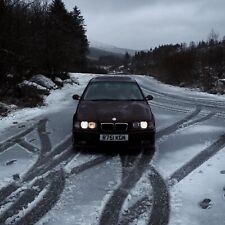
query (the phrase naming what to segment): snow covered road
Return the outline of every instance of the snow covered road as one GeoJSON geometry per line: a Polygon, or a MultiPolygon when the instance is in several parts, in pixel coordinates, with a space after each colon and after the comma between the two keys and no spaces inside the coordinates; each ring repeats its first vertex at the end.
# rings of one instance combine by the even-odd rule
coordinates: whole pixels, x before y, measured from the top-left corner
{"type": "Polygon", "coordinates": [[[138,154],[131,154],[120,149],[114,152],[76,153],[72,152],[71,137],[72,117],[77,105],[71,98],[72,94],[81,93],[89,79],[95,75],[73,74],[79,79],[81,86],[68,85],[61,90],[54,91],[46,100],[46,106],[34,109],[27,109],[16,112],[0,120],[0,224],[11,224],[26,225],[30,224],[45,225],[118,225],[190,225],[224,225],[225,197],[225,106],[223,96],[215,96],[191,90],[164,85],[151,78],[143,76],[135,76],[146,94],[154,95],[154,101],[150,102],[156,119],[157,135],[155,154],[153,155],[143,151],[138,154]]]}

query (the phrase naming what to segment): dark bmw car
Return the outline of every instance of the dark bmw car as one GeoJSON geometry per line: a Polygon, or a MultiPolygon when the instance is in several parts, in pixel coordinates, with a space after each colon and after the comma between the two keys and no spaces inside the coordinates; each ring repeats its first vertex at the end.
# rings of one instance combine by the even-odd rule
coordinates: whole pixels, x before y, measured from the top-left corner
{"type": "Polygon", "coordinates": [[[102,76],[91,79],[81,97],[77,95],[72,96],[74,100],[79,100],[79,103],[73,119],[73,137],[74,149],[79,149],[85,147],[113,146],[114,145],[120,146],[124,145],[130,147],[150,147],[154,146],[155,140],[155,120],[148,102],[154,98],[150,95],[145,97],[141,89],[135,79],[127,76],[102,76]]]}

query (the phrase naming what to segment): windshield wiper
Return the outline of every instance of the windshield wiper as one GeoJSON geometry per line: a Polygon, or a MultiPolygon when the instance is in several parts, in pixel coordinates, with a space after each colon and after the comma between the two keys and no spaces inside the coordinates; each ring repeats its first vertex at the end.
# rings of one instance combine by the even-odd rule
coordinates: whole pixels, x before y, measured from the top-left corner
{"type": "Polygon", "coordinates": [[[142,99],[127,99],[124,101],[145,101],[142,99]]]}
{"type": "Polygon", "coordinates": [[[88,100],[91,101],[119,101],[116,99],[90,99],[92,100],[88,100]]]}
{"type": "Polygon", "coordinates": [[[89,101],[144,101],[144,99],[89,99],[91,100],[86,100],[89,101]]]}

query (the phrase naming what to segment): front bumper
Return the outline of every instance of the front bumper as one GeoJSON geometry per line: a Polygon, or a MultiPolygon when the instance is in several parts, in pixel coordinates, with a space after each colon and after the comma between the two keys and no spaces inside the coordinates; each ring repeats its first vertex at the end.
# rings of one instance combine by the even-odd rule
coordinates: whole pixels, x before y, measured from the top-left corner
{"type": "Polygon", "coordinates": [[[141,131],[131,131],[120,133],[105,133],[104,131],[104,134],[127,134],[129,135],[129,139],[128,141],[120,142],[122,141],[104,142],[100,141],[100,134],[103,134],[103,132],[95,131],[87,131],[75,130],[73,131],[73,135],[74,147],[100,147],[104,146],[112,147],[116,146],[117,147],[125,147],[125,146],[130,148],[145,147],[151,147],[155,145],[155,130],[151,129],[147,129],[149,130],[141,131]]]}

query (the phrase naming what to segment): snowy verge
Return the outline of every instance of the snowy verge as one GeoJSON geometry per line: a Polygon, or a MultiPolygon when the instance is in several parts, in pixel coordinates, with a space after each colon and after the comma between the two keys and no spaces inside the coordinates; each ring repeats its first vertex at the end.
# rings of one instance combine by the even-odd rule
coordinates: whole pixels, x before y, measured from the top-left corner
{"type": "Polygon", "coordinates": [[[213,101],[214,100],[221,101],[225,101],[225,95],[217,95],[211,94],[204,92],[202,92],[198,89],[182,87],[175,86],[163,83],[159,81],[154,78],[149,76],[139,75],[134,75],[139,84],[140,84],[144,87],[148,87],[157,92],[160,90],[160,93],[169,94],[174,94],[172,95],[183,97],[192,99],[205,100],[213,101]]]}
{"type": "Polygon", "coordinates": [[[27,122],[27,121],[37,117],[43,115],[47,112],[56,112],[61,109],[65,107],[65,105],[71,104],[73,102],[72,97],[73,94],[81,94],[86,86],[88,82],[93,76],[93,75],[86,74],[88,75],[82,74],[71,74],[71,77],[78,80],[80,84],[79,86],[76,84],[73,85],[69,84],[65,84],[63,88],[61,89],[52,90],[49,95],[45,97],[44,102],[44,106],[37,107],[33,108],[29,108],[19,109],[10,113],[9,113],[7,117],[0,117],[0,133],[11,126],[16,122],[21,123],[27,122]]]}
{"type": "Polygon", "coordinates": [[[219,152],[219,153],[209,160],[196,170],[191,173],[191,176],[186,177],[186,178],[172,188],[171,193],[171,219],[169,225],[183,225],[190,224],[194,225],[205,224],[215,225],[222,224],[221,221],[224,221],[225,217],[224,215],[225,205],[225,184],[224,179],[225,169],[224,162],[225,152],[225,148],[219,152]],[[210,202],[206,208],[201,207],[201,203],[206,199],[210,201],[210,202]]]}

